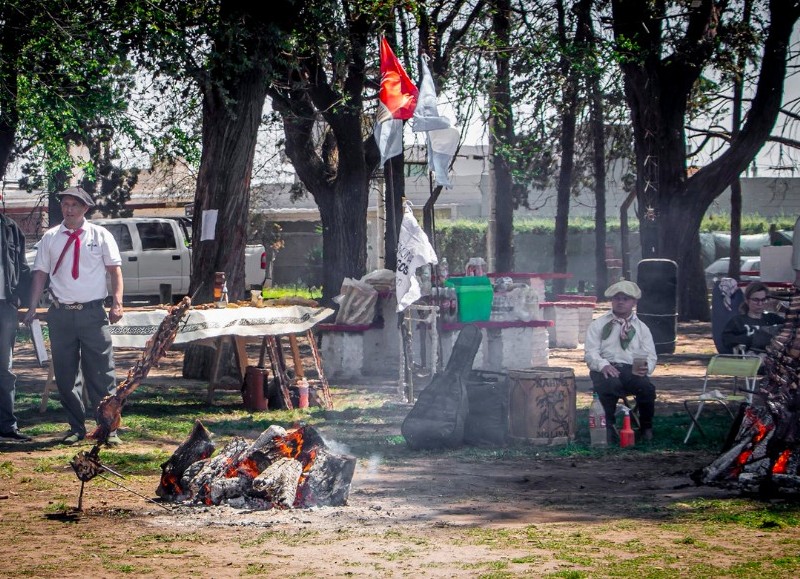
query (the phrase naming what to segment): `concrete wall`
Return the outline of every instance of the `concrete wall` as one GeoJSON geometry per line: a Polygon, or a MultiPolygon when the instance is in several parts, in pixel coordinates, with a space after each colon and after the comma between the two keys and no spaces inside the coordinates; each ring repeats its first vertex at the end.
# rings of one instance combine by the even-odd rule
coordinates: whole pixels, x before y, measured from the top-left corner
{"type": "MultiPolygon", "coordinates": [[[[306,257],[311,247],[321,247],[321,236],[308,229],[304,231],[288,231],[288,227],[282,232],[287,246],[280,252],[274,266],[273,283],[282,285],[296,283],[298,279],[308,280],[313,278],[314,272],[308,270],[306,257]]],[[[553,240],[552,235],[526,233],[514,235],[515,259],[515,272],[549,272],[553,270],[553,240]]],[[[568,254],[568,271],[573,274],[573,279],[567,286],[576,286],[580,279],[593,284],[596,277],[594,251],[594,233],[569,234],[567,250],[568,254]]],[[[634,279],[636,274],[636,265],[641,258],[641,249],[637,232],[629,236],[631,266],[634,279]]],[[[622,258],[619,232],[610,232],[607,236],[607,242],[613,249],[614,258],[622,258]]],[[[368,269],[373,270],[377,261],[374,244],[368,247],[368,269]]],[[[369,239],[374,237],[374,224],[369,225],[369,239]]]]}

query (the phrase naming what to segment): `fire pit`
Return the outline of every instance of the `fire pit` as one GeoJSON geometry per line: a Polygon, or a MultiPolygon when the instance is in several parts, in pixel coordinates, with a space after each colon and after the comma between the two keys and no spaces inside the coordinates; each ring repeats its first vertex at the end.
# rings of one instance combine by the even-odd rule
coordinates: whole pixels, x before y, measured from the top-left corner
{"type": "Polygon", "coordinates": [[[277,425],[270,426],[252,444],[240,437],[234,438],[211,459],[215,446],[207,429],[198,421],[190,435],[162,466],[162,475],[156,494],[164,500],[186,504],[217,505],[225,503],[235,508],[267,509],[272,508],[305,508],[317,506],[346,506],[355,467],[356,457],[332,453],[318,432],[312,426],[304,426],[288,431],[277,425]]]}
{"type": "Polygon", "coordinates": [[[764,363],[766,371],[753,398],[753,404],[741,408],[722,453],[714,462],[693,475],[697,483],[729,487],[766,496],[785,494],[800,494],[800,394],[798,390],[800,383],[800,295],[791,296],[789,309],[784,326],[768,347],[764,363]]]}

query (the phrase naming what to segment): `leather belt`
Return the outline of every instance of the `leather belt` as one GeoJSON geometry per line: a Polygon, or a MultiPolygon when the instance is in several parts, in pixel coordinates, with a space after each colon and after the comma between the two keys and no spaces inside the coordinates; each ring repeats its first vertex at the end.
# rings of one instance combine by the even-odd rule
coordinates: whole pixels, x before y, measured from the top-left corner
{"type": "Polygon", "coordinates": [[[104,300],[95,300],[90,302],[82,303],[77,303],[67,304],[56,301],[53,302],[53,306],[60,309],[69,310],[75,310],[79,311],[85,309],[97,307],[102,307],[104,300]]]}

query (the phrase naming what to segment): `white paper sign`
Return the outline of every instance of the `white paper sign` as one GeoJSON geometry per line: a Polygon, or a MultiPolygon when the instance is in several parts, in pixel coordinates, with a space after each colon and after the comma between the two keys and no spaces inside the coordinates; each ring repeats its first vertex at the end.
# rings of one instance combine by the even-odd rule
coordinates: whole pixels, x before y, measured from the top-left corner
{"type": "Polygon", "coordinates": [[[215,240],[215,233],[218,215],[218,210],[214,209],[210,209],[208,210],[204,210],[202,215],[201,230],[201,241],[211,240],[215,240]]]}
{"type": "Polygon", "coordinates": [[[44,341],[40,319],[33,319],[30,324],[30,329],[37,359],[40,365],[44,365],[48,360],[48,353],[44,341]]]}

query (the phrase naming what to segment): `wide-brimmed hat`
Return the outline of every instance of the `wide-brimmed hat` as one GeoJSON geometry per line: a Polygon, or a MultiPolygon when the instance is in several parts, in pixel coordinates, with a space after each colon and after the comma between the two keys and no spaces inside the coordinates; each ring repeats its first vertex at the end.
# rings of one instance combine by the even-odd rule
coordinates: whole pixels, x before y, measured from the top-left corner
{"type": "Polygon", "coordinates": [[[610,298],[619,293],[624,294],[638,300],[641,298],[641,291],[638,285],[632,281],[622,280],[611,285],[605,292],[604,296],[610,298]]]}
{"type": "Polygon", "coordinates": [[[94,207],[95,203],[91,196],[85,190],[80,187],[72,187],[58,193],[59,200],[65,196],[69,196],[73,197],[77,199],[85,205],[89,207],[94,207]]]}

